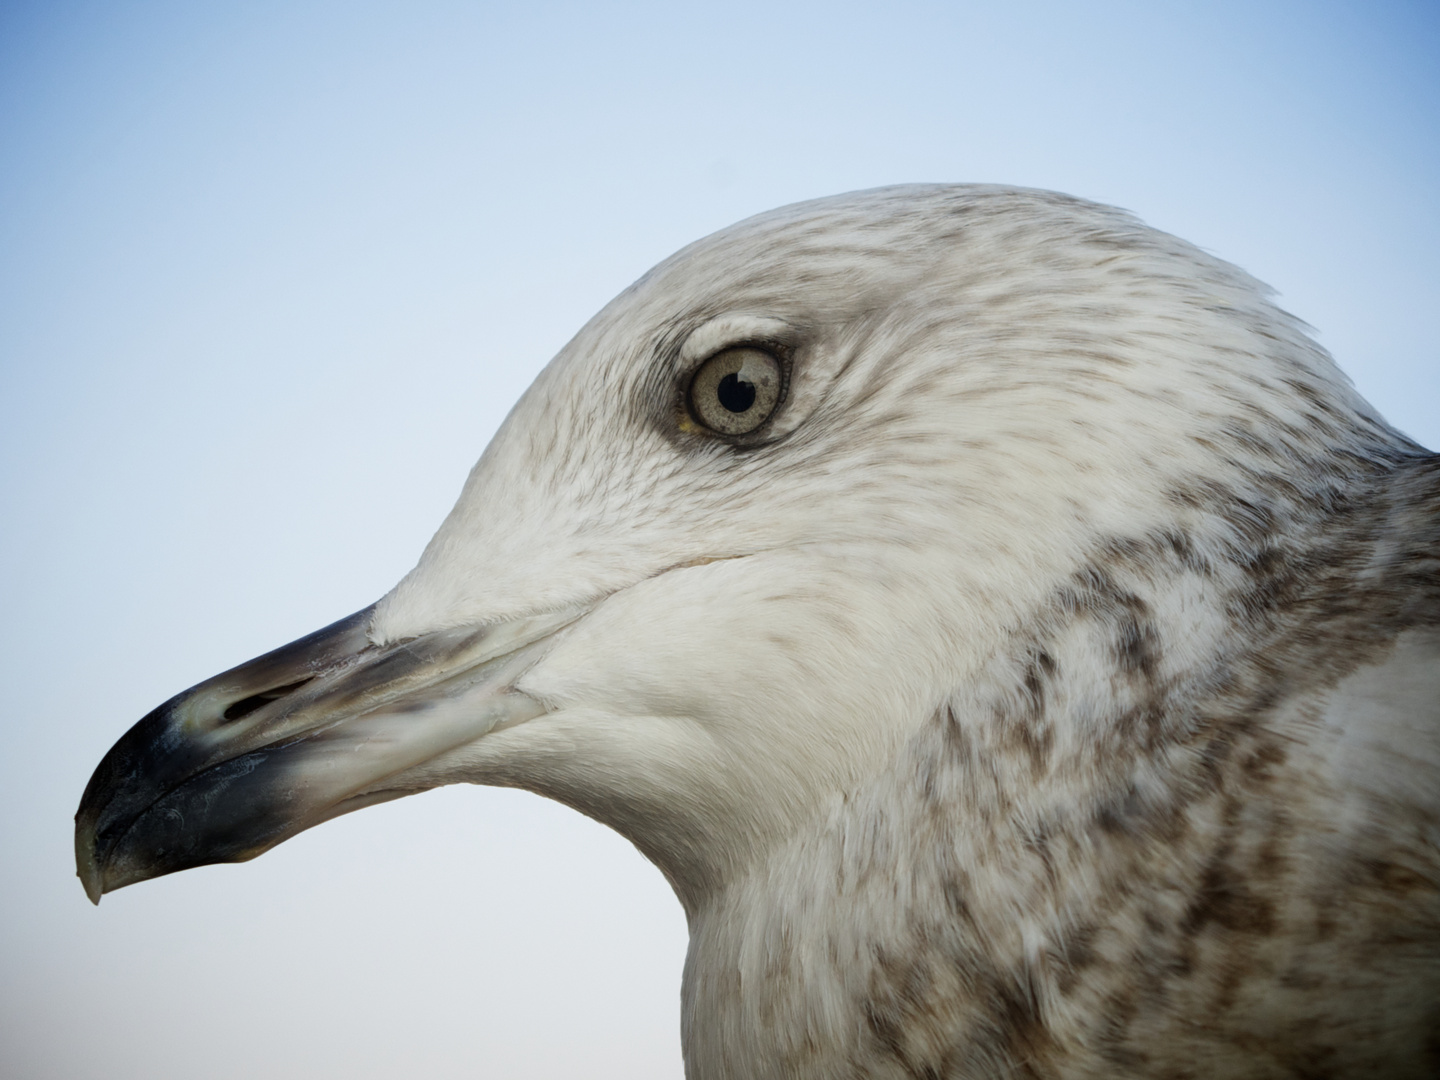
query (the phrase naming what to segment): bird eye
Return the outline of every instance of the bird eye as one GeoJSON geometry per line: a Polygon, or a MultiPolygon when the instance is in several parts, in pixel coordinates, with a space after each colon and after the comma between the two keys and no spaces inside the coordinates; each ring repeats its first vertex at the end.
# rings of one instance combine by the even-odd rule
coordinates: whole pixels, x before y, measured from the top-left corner
{"type": "Polygon", "coordinates": [[[751,347],[737,347],[724,350],[705,361],[692,378],[689,391],[690,409],[694,418],[709,429],[724,435],[743,435],[755,430],[773,413],[779,401],[782,383],[782,370],[779,361],[767,352],[751,347]]]}

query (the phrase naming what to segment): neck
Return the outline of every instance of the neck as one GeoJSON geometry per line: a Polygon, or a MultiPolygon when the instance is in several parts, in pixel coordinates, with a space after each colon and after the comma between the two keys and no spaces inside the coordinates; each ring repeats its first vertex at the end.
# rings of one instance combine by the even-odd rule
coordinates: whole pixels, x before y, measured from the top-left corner
{"type": "MultiPolygon", "coordinates": [[[[1259,528],[1240,546],[1232,522],[1220,523],[1230,540],[1202,543],[1179,532],[1103,546],[994,655],[984,671],[929,716],[886,768],[831,803],[822,824],[785,844],[695,913],[684,987],[684,1031],[690,1080],[845,1075],[983,1076],[1048,1075],[1114,1067],[1128,1044],[1154,1051],[1156,1034],[1165,1033],[1177,1071],[1194,1055],[1219,1052],[1186,1032],[1274,1024],[1276,1041],[1298,1007],[1273,981],[1316,933],[1313,906],[1296,899],[1328,890],[1343,871],[1332,855],[1285,859],[1309,839],[1294,823],[1327,817],[1335,794],[1322,774],[1323,749],[1304,744],[1280,703],[1270,662],[1278,651],[1310,650],[1304,669],[1342,675],[1367,659],[1340,621],[1323,629],[1319,606],[1373,561],[1373,524],[1387,500],[1382,486],[1318,517],[1279,554],[1259,528]]],[[[1374,1009],[1362,1001],[1332,998],[1342,1010],[1374,1009]]]]}

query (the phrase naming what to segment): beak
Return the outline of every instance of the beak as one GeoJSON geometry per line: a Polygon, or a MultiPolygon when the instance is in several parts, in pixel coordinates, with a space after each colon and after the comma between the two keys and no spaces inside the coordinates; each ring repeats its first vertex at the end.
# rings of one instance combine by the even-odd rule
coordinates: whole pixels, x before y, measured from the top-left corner
{"type": "Polygon", "coordinates": [[[249,860],[303,830],[344,813],[411,793],[400,786],[386,788],[386,780],[494,729],[534,718],[545,711],[539,703],[514,689],[512,684],[548,649],[552,634],[584,613],[576,608],[485,627],[445,630],[382,646],[369,642],[372,607],[193,687],[162,705],[129,730],[102,759],[84,792],[76,818],[77,872],[91,900],[123,886],[199,865],[249,860]]]}

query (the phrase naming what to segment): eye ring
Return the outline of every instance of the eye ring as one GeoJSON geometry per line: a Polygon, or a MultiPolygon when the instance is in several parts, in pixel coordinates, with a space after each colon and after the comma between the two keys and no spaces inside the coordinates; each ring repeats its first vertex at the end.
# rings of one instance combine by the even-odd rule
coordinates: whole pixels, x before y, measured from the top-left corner
{"type": "Polygon", "coordinates": [[[784,372],[780,361],[768,351],[752,346],[735,346],[720,351],[701,364],[691,379],[687,397],[690,413],[699,424],[719,434],[733,436],[743,435],[755,431],[772,415],[780,402],[784,372]]]}

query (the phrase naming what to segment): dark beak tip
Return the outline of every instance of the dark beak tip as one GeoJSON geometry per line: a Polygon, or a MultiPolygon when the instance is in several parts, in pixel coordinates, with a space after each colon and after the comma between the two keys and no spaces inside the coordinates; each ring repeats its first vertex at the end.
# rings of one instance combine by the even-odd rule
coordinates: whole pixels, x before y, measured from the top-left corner
{"type": "Polygon", "coordinates": [[[87,896],[94,905],[98,905],[104,892],[103,874],[91,859],[87,862],[82,862],[77,868],[77,874],[85,891],[87,896]]]}
{"type": "MultiPolygon", "coordinates": [[[[189,738],[186,717],[217,725],[238,721],[314,680],[317,671],[341,667],[369,647],[368,628],[373,606],[180,693],[148,714],[121,736],[100,761],[86,786],[75,819],[75,869],[88,898],[97,906],[104,894],[132,884],[201,865],[248,860],[317,821],[294,819],[295,789],[284,770],[255,771],[272,751],[261,745],[223,753],[210,743],[189,738]],[[241,697],[246,688],[259,691],[241,697]]],[[[393,664],[381,671],[393,676],[393,664]]]]}
{"type": "Polygon", "coordinates": [[[92,825],[82,819],[82,814],[77,814],[75,840],[76,873],[88,897],[94,905],[98,905],[104,890],[103,873],[95,857],[94,830],[92,825]]]}

